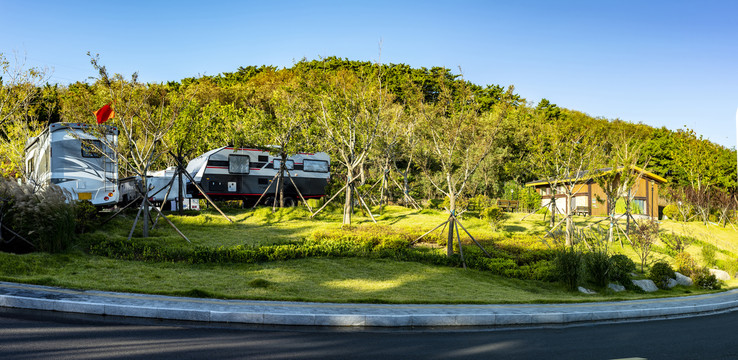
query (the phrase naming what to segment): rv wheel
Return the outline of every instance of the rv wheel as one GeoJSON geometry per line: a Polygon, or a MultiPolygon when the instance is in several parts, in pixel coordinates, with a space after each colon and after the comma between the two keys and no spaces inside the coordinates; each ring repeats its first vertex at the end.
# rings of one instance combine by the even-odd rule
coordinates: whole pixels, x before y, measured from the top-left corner
{"type": "Polygon", "coordinates": [[[285,197],[284,202],[284,206],[287,207],[294,207],[296,204],[295,199],[291,197],[285,197]]]}
{"type": "Polygon", "coordinates": [[[272,206],[274,203],[275,198],[271,196],[267,197],[263,200],[264,205],[268,206],[272,206]]]}

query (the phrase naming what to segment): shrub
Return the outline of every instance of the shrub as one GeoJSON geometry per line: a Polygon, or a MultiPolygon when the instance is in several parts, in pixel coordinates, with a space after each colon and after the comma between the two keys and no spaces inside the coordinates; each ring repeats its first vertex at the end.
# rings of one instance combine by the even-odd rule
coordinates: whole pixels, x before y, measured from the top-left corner
{"type": "Polygon", "coordinates": [[[672,220],[679,221],[679,210],[677,206],[673,204],[668,204],[663,210],[663,215],[667,217],[672,220]]]}
{"type": "MultiPolygon", "coordinates": [[[[455,201],[456,211],[458,212],[462,210],[467,209],[469,206],[469,199],[458,196],[457,196],[455,201]]],[[[440,209],[449,209],[450,207],[450,198],[446,197],[443,201],[440,206],[440,209]]]]}
{"type": "Polygon", "coordinates": [[[500,208],[496,206],[491,206],[493,207],[488,207],[483,210],[480,214],[482,218],[490,222],[490,224],[494,230],[497,230],[500,224],[505,220],[507,216],[500,208]]]}
{"type": "Polygon", "coordinates": [[[604,288],[608,284],[611,268],[611,261],[605,250],[596,250],[594,251],[583,254],[583,262],[586,275],[590,282],[597,287],[604,288]]]}
{"type": "Polygon", "coordinates": [[[659,288],[664,289],[668,289],[669,279],[674,279],[676,275],[674,271],[668,263],[664,262],[656,262],[652,267],[650,271],[649,277],[659,288]]]}
{"type": "Polygon", "coordinates": [[[579,280],[581,272],[581,260],[582,256],[580,252],[573,248],[568,248],[559,251],[555,259],[556,276],[568,290],[572,291],[576,290],[579,280]]]}
{"type": "Polygon", "coordinates": [[[611,263],[610,280],[617,281],[622,285],[628,287],[632,285],[631,279],[631,275],[636,269],[636,264],[630,258],[625,255],[619,254],[611,256],[610,261],[611,263]]]}
{"type": "Polygon", "coordinates": [[[715,275],[710,273],[708,268],[704,267],[699,269],[692,275],[692,279],[695,285],[703,289],[716,290],[721,288],[721,283],[717,279],[715,275]]]}
{"type": "Polygon", "coordinates": [[[81,234],[87,232],[98,224],[99,217],[98,216],[98,209],[89,201],[85,200],[83,201],[79,201],[74,204],[76,223],[75,232],[81,234]]]}
{"type": "Polygon", "coordinates": [[[677,271],[686,276],[691,276],[695,273],[697,269],[697,265],[696,263],[689,253],[682,251],[676,255],[674,259],[677,271]]]}
{"type": "Polygon", "coordinates": [[[714,267],[716,263],[716,252],[717,248],[713,245],[709,244],[707,244],[702,247],[701,252],[703,260],[706,266],[709,266],[714,267]]]}
{"type": "Polygon", "coordinates": [[[693,243],[694,239],[690,237],[678,235],[672,233],[670,234],[663,234],[661,237],[662,242],[666,245],[669,250],[669,255],[674,256],[679,253],[685,251],[686,247],[693,243]]]}
{"type": "Polygon", "coordinates": [[[476,211],[480,212],[494,205],[494,201],[486,195],[481,194],[473,197],[469,199],[468,204],[468,209],[472,211],[476,211]]]}
{"type": "Polygon", "coordinates": [[[19,184],[13,181],[0,181],[0,211],[3,225],[7,226],[32,244],[33,249],[24,249],[28,251],[33,250],[51,252],[58,252],[67,248],[74,241],[75,225],[75,209],[73,204],[69,204],[63,190],[54,184],[40,191],[32,186],[19,184]]]}

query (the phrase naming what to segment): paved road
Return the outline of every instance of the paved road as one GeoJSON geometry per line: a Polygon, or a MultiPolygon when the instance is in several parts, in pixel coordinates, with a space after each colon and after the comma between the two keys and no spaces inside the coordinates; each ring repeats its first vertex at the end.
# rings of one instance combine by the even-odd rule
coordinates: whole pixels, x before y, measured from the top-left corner
{"type": "Polygon", "coordinates": [[[109,317],[14,309],[0,309],[0,359],[127,359],[131,358],[182,359],[389,359],[397,358],[406,359],[615,359],[634,358],[657,359],[738,359],[737,312],[700,317],[657,321],[520,329],[431,330],[341,329],[312,327],[218,326],[164,321],[109,317]]]}

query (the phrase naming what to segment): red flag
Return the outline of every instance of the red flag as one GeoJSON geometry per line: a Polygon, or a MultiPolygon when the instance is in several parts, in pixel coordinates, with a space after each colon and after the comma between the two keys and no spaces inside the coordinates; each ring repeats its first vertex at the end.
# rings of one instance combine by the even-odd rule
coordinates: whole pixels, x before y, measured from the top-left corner
{"type": "Polygon", "coordinates": [[[108,103],[96,111],[94,113],[97,119],[97,123],[100,124],[114,117],[115,113],[112,108],[110,103],[108,103]]]}

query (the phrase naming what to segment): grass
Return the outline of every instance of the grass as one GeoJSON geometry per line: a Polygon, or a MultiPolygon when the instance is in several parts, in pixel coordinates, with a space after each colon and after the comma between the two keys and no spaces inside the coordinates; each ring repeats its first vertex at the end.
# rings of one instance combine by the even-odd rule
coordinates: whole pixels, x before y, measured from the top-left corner
{"type": "MultiPolygon", "coordinates": [[[[518,280],[497,276],[488,272],[381,259],[351,258],[313,258],[252,264],[208,264],[196,265],[115,260],[82,253],[85,244],[104,238],[127,238],[134,213],[116,219],[93,233],[84,235],[76,247],[63,254],[36,253],[24,255],[0,254],[0,280],[50,285],[72,288],[216,298],[341,302],[398,303],[548,303],[621,300],[697,294],[706,292],[698,289],[678,287],[672,290],[646,294],[630,292],[619,293],[605,292],[595,295],[567,292],[557,283],[518,280]]],[[[336,211],[323,213],[315,219],[309,219],[307,211],[300,208],[285,209],[272,214],[271,209],[262,208],[255,210],[230,209],[225,211],[235,222],[231,224],[217,213],[207,210],[195,216],[169,216],[177,226],[193,243],[187,243],[162,221],[146,240],[172,247],[188,248],[196,245],[210,247],[242,245],[267,245],[298,241],[307,238],[316,231],[340,228],[341,214],[336,211]]],[[[541,215],[533,215],[522,221],[524,214],[512,214],[496,232],[485,221],[469,216],[463,216],[462,223],[481,242],[517,246],[509,235],[520,233],[544,235],[548,225],[541,215]]],[[[426,232],[447,219],[441,211],[427,210],[419,211],[389,206],[381,215],[376,208],[374,212],[380,224],[417,233],[426,232]]],[[[712,227],[705,231],[700,223],[682,224],[665,221],[661,229],[686,234],[717,234],[706,239],[722,249],[738,249],[738,237],[735,230],[712,227]]],[[[634,257],[631,249],[614,243],[610,250],[634,257]]],[[[369,217],[356,214],[355,224],[371,224],[369,217]]],[[[590,224],[598,219],[577,217],[578,225],[590,224]]],[[[544,242],[523,245],[545,249],[544,242]]],[[[666,258],[665,254],[654,254],[654,258],[666,258]]],[[[722,252],[717,256],[725,258],[729,256],[722,252]]],[[[738,285],[734,279],[728,285],[738,285]]],[[[692,251],[699,253],[699,246],[692,251]]]]}

